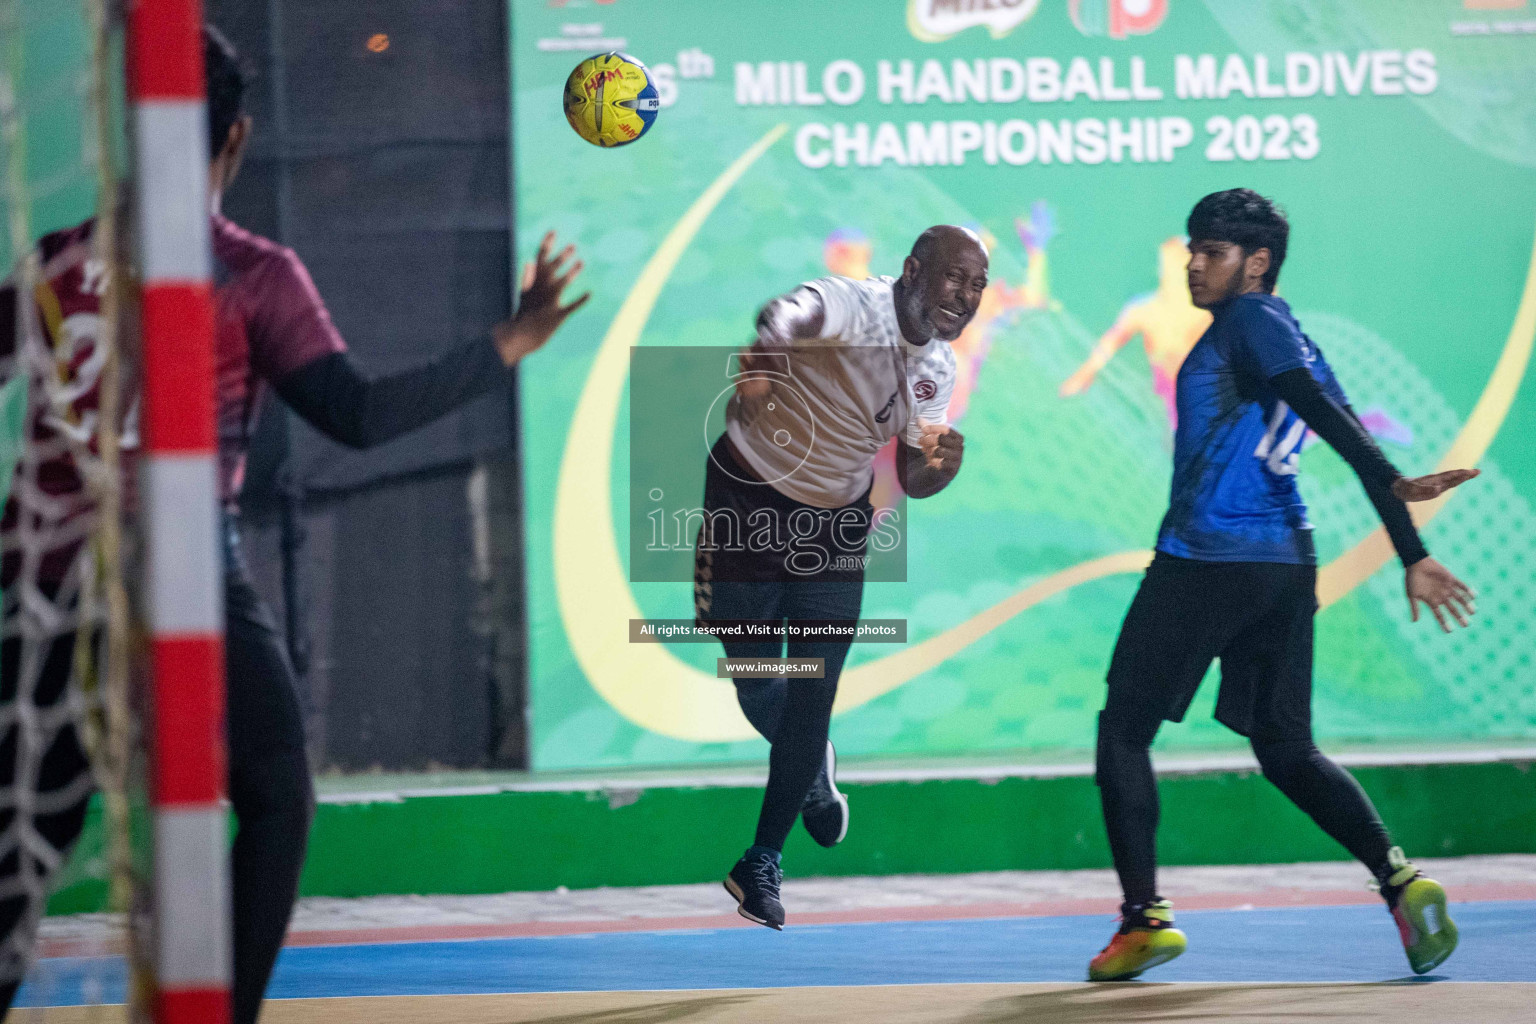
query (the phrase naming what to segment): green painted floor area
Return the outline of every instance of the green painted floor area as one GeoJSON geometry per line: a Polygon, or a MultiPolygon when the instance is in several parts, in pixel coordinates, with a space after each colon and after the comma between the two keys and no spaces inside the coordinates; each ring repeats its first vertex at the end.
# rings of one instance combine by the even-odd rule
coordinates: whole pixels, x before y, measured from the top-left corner
{"type": "MultiPolygon", "coordinates": [[[[455,773],[324,780],[301,891],[308,896],[491,892],[701,882],[718,879],[750,841],[761,795],[756,768],[734,767],[708,771],[582,774],[559,777],[518,773],[455,773]]],[[[907,762],[905,766],[851,761],[841,773],[854,817],[848,840],[833,850],[822,850],[797,829],[785,851],[786,868],[797,877],[1108,867],[1109,862],[1096,789],[1084,760],[1049,763],[907,762]]],[[[1342,753],[1400,843],[1411,855],[1430,856],[1536,852],[1536,751],[1436,751],[1437,763],[1370,763],[1391,758],[1386,751],[1342,753]]],[[[1198,760],[1162,759],[1160,857],[1168,865],[1265,863],[1344,859],[1343,852],[1248,765],[1203,754],[1198,760]]],[[[57,914],[95,910],[105,905],[96,817],[50,910],[57,914]]]]}

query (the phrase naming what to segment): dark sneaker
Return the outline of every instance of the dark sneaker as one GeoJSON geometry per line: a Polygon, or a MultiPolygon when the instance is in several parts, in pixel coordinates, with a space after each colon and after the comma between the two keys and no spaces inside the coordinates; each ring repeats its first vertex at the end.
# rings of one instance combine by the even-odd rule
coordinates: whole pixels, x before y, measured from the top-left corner
{"type": "Polygon", "coordinates": [[[836,788],[836,751],[829,740],[825,761],[821,772],[807,795],[801,814],[802,822],[806,830],[819,845],[829,848],[841,842],[846,836],[850,818],[847,797],[836,788]]]}
{"type": "Polygon", "coordinates": [[[1448,914],[1446,893],[1440,883],[1426,877],[1405,857],[1400,847],[1393,847],[1389,852],[1389,863],[1392,873],[1377,886],[1398,926],[1400,937],[1412,969],[1417,974],[1424,974],[1445,961],[1458,945],[1458,929],[1448,914]]]}
{"type": "Polygon", "coordinates": [[[767,853],[760,853],[751,849],[734,865],[724,883],[725,888],[738,902],[738,912],[743,918],[781,931],[786,916],[779,897],[783,873],[777,860],[767,853]]]}

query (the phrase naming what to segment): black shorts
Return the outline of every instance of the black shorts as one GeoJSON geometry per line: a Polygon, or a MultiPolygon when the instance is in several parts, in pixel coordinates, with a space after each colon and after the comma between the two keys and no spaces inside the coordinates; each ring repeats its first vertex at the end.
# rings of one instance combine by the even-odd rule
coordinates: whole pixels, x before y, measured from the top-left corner
{"type": "Polygon", "coordinates": [[[696,570],[707,562],[712,580],[730,582],[862,582],[873,510],[868,489],[854,502],[836,509],[806,505],[755,479],[751,471],[737,464],[723,434],[710,451],[706,468],[703,521],[696,538],[696,570]]]}
{"type": "Polygon", "coordinates": [[[1203,677],[1215,658],[1221,660],[1221,683],[1215,718],[1235,732],[1256,739],[1310,738],[1316,567],[1309,565],[1203,562],[1157,553],[1125,618],[1108,673],[1109,692],[1104,719],[1153,732],[1162,720],[1182,721],[1203,677]]]}
{"type": "Polygon", "coordinates": [[[712,448],[706,470],[703,522],[696,538],[694,588],[696,622],[797,619],[856,620],[861,602],[868,534],[873,513],[868,492],[842,508],[826,509],[803,504],[758,481],[732,457],[723,435],[712,448]],[[773,528],[773,538],[765,540],[765,528],[773,528]]]}

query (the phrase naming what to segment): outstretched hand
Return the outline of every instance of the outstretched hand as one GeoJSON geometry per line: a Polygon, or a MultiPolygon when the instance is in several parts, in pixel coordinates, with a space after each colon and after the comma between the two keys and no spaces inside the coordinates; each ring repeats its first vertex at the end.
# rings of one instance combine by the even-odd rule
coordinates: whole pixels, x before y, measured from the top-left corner
{"type": "Polygon", "coordinates": [[[525,267],[518,310],[514,316],[493,328],[493,336],[498,352],[507,366],[512,366],[544,345],[569,316],[587,302],[591,293],[584,293],[568,304],[561,305],[562,294],[584,266],[580,258],[568,263],[575,254],[575,245],[566,245],[554,258],[550,255],[555,243],[554,232],[548,232],[542,240],[535,260],[525,267]]]}
{"type": "Polygon", "coordinates": [[[1480,475],[1480,469],[1459,469],[1436,473],[1415,478],[1400,478],[1392,486],[1392,493],[1403,502],[1419,502],[1431,500],[1452,489],[1480,475]]]}
{"type": "Polygon", "coordinates": [[[1418,622],[1420,601],[1428,607],[1445,633],[1452,632],[1446,617],[1447,612],[1464,628],[1468,626],[1468,619],[1475,614],[1475,592],[1449,570],[1432,557],[1425,557],[1407,568],[1405,579],[1405,588],[1410,605],[1412,621],[1418,622]]]}

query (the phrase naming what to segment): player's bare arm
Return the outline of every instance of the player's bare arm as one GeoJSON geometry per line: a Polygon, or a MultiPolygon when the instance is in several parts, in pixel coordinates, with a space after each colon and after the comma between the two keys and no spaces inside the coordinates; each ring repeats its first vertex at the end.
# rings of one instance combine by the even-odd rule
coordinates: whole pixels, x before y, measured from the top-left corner
{"type": "Polygon", "coordinates": [[[518,310],[514,316],[493,328],[493,336],[497,350],[505,364],[510,367],[543,346],[568,317],[589,300],[590,292],[584,293],[569,303],[562,304],[563,293],[583,268],[582,260],[575,259],[575,245],[568,245],[552,257],[555,241],[554,232],[544,235],[534,262],[525,267],[518,310]]]}
{"type": "Polygon", "coordinates": [[[762,399],[772,391],[772,379],[765,376],[755,376],[754,371],[767,370],[768,362],[758,357],[771,349],[791,347],[795,341],[820,337],[825,325],[825,313],[820,295],[809,289],[801,289],[796,292],[771,300],[758,315],[756,340],[739,355],[741,374],[737,379],[737,390],[743,399],[762,399]]]}
{"type": "Polygon", "coordinates": [[[963,459],[964,435],[946,424],[921,423],[921,448],[915,448],[900,441],[901,457],[896,460],[899,483],[908,496],[919,499],[929,497],[943,490],[958,474],[963,459]]]}

